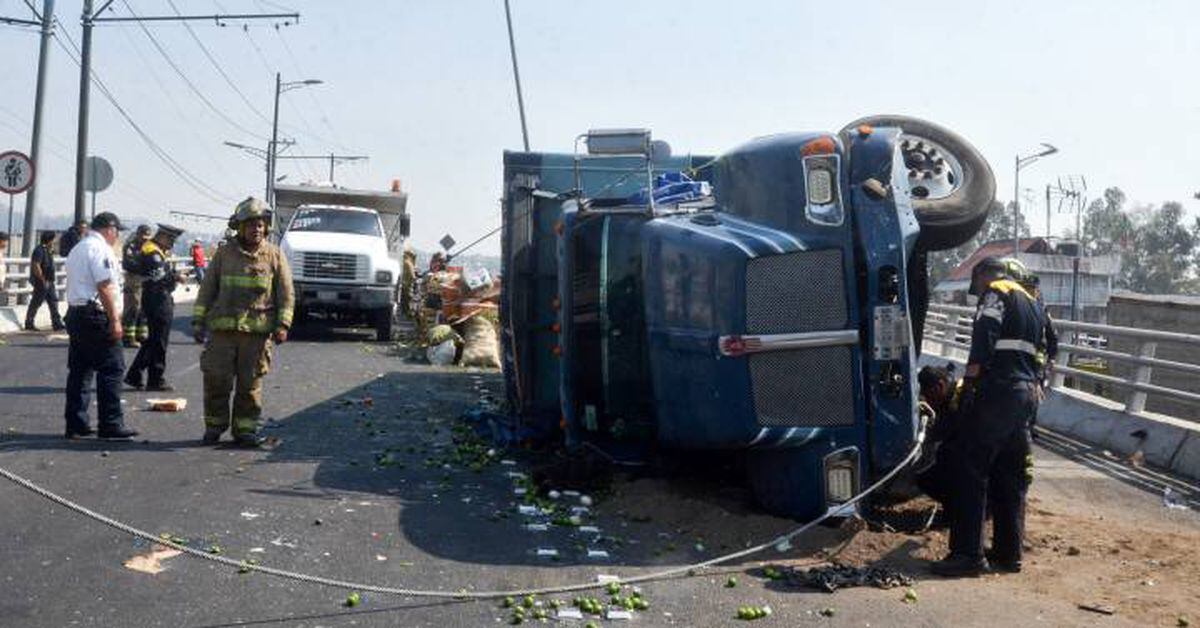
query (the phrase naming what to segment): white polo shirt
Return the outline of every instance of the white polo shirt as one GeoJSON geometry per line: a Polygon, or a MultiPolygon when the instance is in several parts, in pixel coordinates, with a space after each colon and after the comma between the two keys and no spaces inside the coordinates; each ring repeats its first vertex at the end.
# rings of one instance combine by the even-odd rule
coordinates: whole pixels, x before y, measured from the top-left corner
{"type": "Polygon", "coordinates": [[[66,279],[66,300],[70,306],[81,306],[91,302],[99,302],[97,284],[107,280],[112,281],[116,288],[115,304],[119,311],[121,304],[122,274],[120,264],[114,251],[99,233],[91,231],[81,241],[72,248],[65,263],[66,279]]]}

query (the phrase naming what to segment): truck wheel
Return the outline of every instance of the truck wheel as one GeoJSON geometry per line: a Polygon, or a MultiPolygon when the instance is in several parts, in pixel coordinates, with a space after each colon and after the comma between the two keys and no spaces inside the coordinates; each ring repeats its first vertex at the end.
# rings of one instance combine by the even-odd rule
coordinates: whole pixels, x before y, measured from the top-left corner
{"type": "Polygon", "coordinates": [[[904,115],[876,115],[859,119],[846,126],[840,133],[844,139],[862,125],[877,127],[897,127],[901,129],[900,145],[908,174],[914,212],[921,227],[920,244],[926,252],[955,248],[969,241],[984,224],[994,201],[995,181],[991,168],[978,151],[958,134],[933,123],[904,115]]]}
{"type": "Polygon", "coordinates": [[[394,308],[386,308],[376,311],[374,318],[374,325],[378,342],[389,342],[393,340],[394,328],[394,308]]]}

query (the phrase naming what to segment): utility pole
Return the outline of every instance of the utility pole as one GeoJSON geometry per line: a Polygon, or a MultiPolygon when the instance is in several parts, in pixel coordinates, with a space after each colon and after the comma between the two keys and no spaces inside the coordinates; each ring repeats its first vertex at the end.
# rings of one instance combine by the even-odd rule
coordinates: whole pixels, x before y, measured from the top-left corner
{"type": "Polygon", "coordinates": [[[515,83],[522,133],[524,149],[526,152],[530,152],[530,147],[521,85],[518,66],[509,0],[504,0],[506,18],[511,58],[515,83]]]}
{"type": "MultiPolygon", "coordinates": [[[[54,0],[43,0],[43,9],[40,15],[34,9],[32,5],[26,2],[35,20],[0,16],[0,23],[18,26],[40,26],[40,42],[31,137],[31,148],[29,154],[35,172],[40,171],[40,141],[46,74],[48,63],[49,40],[53,30],[54,0]]],[[[26,193],[26,203],[21,250],[21,255],[27,257],[32,253],[35,215],[35,201],[38,183],[36,178],[34,184],[30,186],[26,193]]],[[[8,227],[11,234],[12,225],[8,227]]],[[[12,214],[10,207],[10,222],[12,214]]]]}
{"type": "Polygon", "coordinates": [[[80,54],[80,93],[76,164],[74,213],[76,222],[85,219],[86,207],[84,181],[88,144],[89,99],[90,95],[92,32],[95,24],[129,22],[171,22],[212,21],[219,26],[224,26],[228,20],[282,19],[285,26],[299,21],[299,13],[214,14],[196,15],[109,17],[101,17],[116,0],[108,0],[97,10],[93,11],[93,0],[83,0],[81,49],[80,54]]]}
{"type": "MultiPolygon", "coordinates": [[[[273,194],[275,170],[275,158],[277,150],[278,133],[279,101],[282,89],[281,74],[277,71],[275,84],[272,129],[271,139],[268,146],[267,159],[266,191],[264,200],[267,206],[274,209],[273,194]]],[[[271,216],[274,217],[274,211],[271,216]]]]}
{"type": "Polygon", "coordinates": [[[90,83],[91,79],[91,47],[93,24],[93,0],[84,0],[81,20],[82,26],[82,36],[80,60],[80,75],[78,113],[77,148],[75,175],[74,224],[84,220],[86,208],[84,183],[86,162],[88,151],[90,83]]]}

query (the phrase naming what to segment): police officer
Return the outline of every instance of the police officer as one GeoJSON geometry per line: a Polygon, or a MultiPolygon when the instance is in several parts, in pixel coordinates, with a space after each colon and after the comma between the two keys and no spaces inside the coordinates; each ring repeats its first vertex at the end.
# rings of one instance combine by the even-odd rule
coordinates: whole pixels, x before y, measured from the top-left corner
{"type": "Polygon", "coordinates": [[[126,241],[122,251],[122,265],[125,272],[125,278],[123,294],[123,316],[122,323],[126,333],[122,341],[126,347],[137,348],[140,342],[148,337],[149,332],[147,323],[141,307],[141,270],[140,265],[142,247],[150,241],[151,231],[150,226],[142,224],[138,227],[135,234],[126,241]]]}
{"type": "Polygon", "coordinates": [[[65,408],[66,438],[71,439],[95,433],[88,423],[87,411],[90,400],[89,381],[94,374],[98,401],[98,436],[103,439],[128,439],[139,434],[136,430],[125,428],[120,399],[120,379],[125,366],[120,342],[122,334],[118,296],[121,289],[121,271],[112,247],[117,241],[121,224],[116,215],[103,211],[93,218],[90,231],[71,250],[66,262],[68,311],[66,321],[69,336],[68,371],[65,408]]]}
{"type": "Polygon", "coordinates": [[[142,288],[141,305],[149,330],[148,337],[142,344],[124,379],[125,383],[135,389],[142,389],[142,371],[146,372],[145,390],[163,392],[175,390],[164,378],[170,329],[174,313],[173,293],[177,284],[184,280],[170,260],[170,254],[176,240],[184,231],[176,227],[160,223],[153,239],[144,243],[138,257],[138,269],[142,288]]]}
{"type": "Polygon", "coordinates": [[[257,448],[264,442],[260,434],[262,377],[268,372],[271,361],[272,340],[277,344],[285,341],[293,318],[294,292],[290,267],[280,249],[266,240],[272,215],[262,202],[254,198],[248,198],[238,205],[229,223],[237,236],[221,245],[211,259],[194,306],[193,330],[196,341],[206,343],[199,360],[204,382],[204,444],[216,444],[225,430],[230,429],[236,443],[257,448]],[[232,411],[230,405],[231,388],[233,392],[232,411]]]}
{"type": "Polygon", "coordinates": [[[36,332],[35,321],[38,310],[44,302],[50,312],[53,331],[59,331],[65,328],[59,310],[56,283],[55,261],[52,245],[56,236],[54,232],[49,231],[41,233],[40,242],[31,255],[29,278],[33,293],[27,310],[23,329],[36,332]]]}
{"type": "Polygon", "coordinates": [[[1037,354],[1043,343],[1044,320],[1033,296],[1008,276],[1005,264],[999,258],[987,257],[973,268],[970,293],[979,297],[965,379],[956,444],[951,465],[955,470],[951,504],[950,556],[932,565],[935,573],[946,576],[978,576],[990,568],[984,556],[982,536],[986,509],[990,501],[993,512],[993,544],[989,556],[997,569],[1010,572],[1020,571],[1028,463],[1031,459],[1029,421],[1036,410],[1037,354]]]}

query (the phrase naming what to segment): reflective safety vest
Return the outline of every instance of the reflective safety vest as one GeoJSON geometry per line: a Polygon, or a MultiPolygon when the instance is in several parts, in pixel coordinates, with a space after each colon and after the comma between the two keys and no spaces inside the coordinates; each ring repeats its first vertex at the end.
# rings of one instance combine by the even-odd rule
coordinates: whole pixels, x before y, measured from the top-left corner
{"type": "Polygon", "coordinates": [[[199,328],[218,331],[234,331],[250,333],[271,333],[291,326],[295,301],[291,270],[285,257],[276,245],[264,242],[253,252],[245,250],[235,239],[222,244],[210,261],[194,306],[193,325],[199,328]]]}
{"type": "Polygon", "coordinates": [[[1045,314],[1036,301],[1021,285],[1011,280],[1003,279],[991,283],[980,299],[974,322],[969,364],[981,366],[983,380],[994,382],[1032,382],[1040,380],[1042,369],[1037,356],[1045,350],[1045,314]]]}

